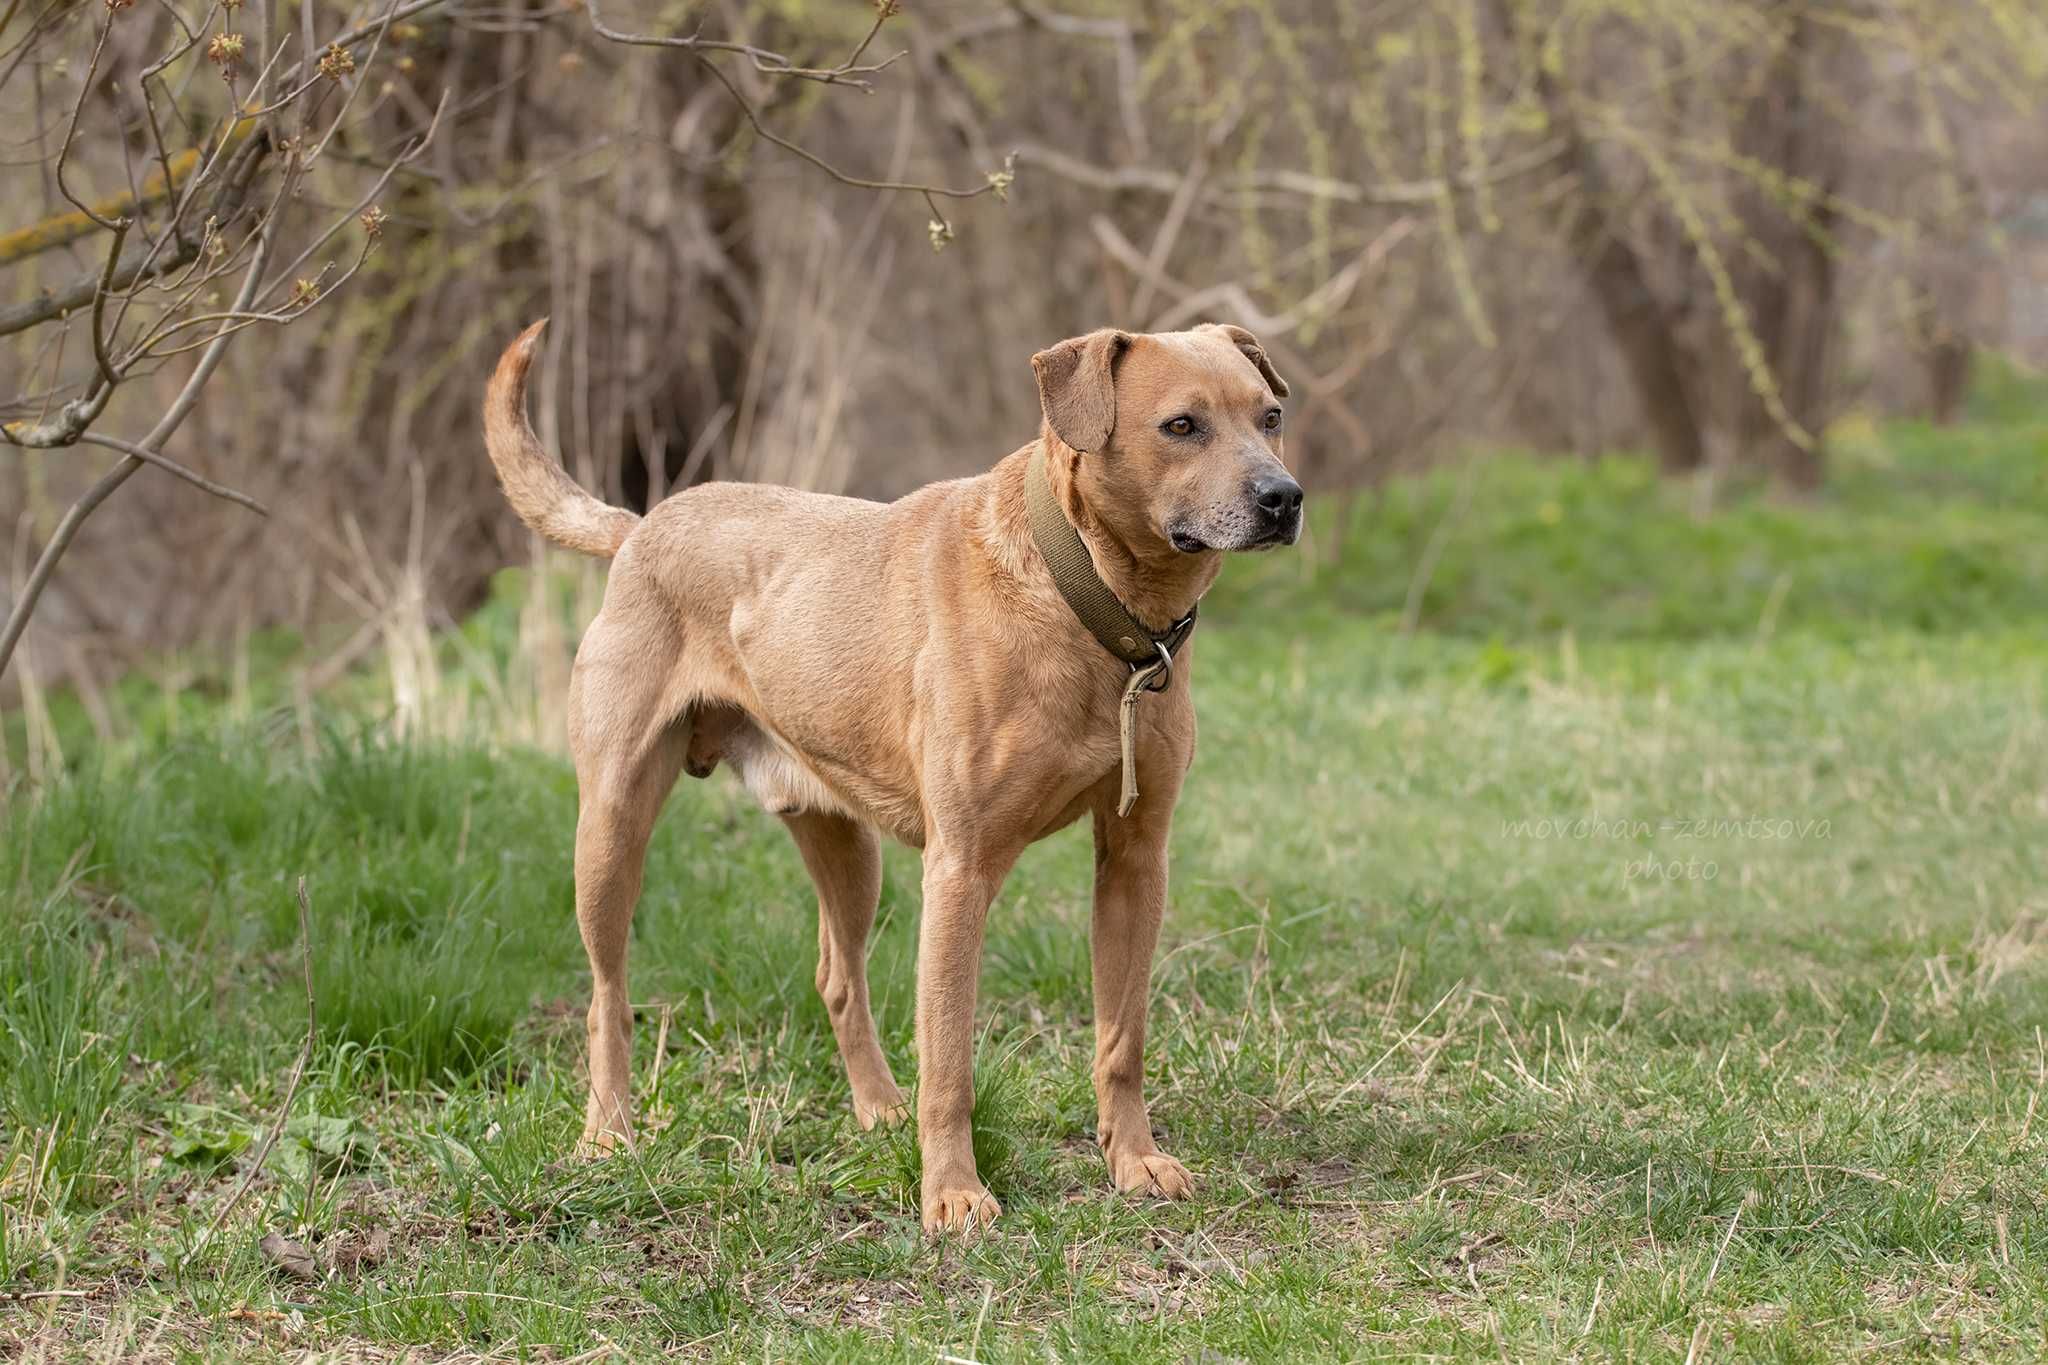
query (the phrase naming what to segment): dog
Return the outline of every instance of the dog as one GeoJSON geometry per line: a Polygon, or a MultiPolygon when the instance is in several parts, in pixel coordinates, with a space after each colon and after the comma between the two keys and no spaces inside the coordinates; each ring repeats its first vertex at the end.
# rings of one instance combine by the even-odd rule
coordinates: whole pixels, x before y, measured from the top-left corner
{"type": "Polygon", "coordinates": [[[1132,1195],[1185,1199],[1193,1188],[1185,1166],[1156,1145],[1142,1088],[1150,970],[1168,894],[1168,826],[1196,741],[1188,627],[1225,554],[1296,543],[1303,493],[1282,459],[1284,382],[1251,332],[1220,323],[1153,335],[1105,328],[1033,355],[1043,419],[1039,437],[979,476],[927,485],[890,504],[769,486],[715,481],[674,494],[641,516],[591,497],[540,444],[525,416],[526,385],[543,319],[509,345],[488,385],[483,412],[487,448],[509,502],[526,525],[560,546],[613,560],[602,606],[576,651],[567,726],[580,792],[574,856],[576,918],[592,969],[585,1152],[631,1141],[627,945],[652,827],[680,771],[704,778],[722,761],[789,830],[819,895],[817,976],[863,1129],[904,1116],[908,1104],[882,1051],[871,1013],[864,959],[881,887],[881,835],[923,851],[915,1023],[922,1224],[929,1233],[985,1229],[1001,1210],[978,1176],[972,1149],[973,1029],[986,913],[1023,848],[1087,815],[1093,819],[1095,870],[1091,931],[1099,1142],[1115,1187],[1132,1195]],[[1031,480],[1039,479],[1087,554],[1075,572],[1095,579],[1148,638],[1105,638],[1084,624],[1034,533],[1031,480]],[[1139,795],[1125,802],[1120,723],[1128,710],[1139,795]],[[1167,661],[1140,679],[1130,646],[1167,661]]]}

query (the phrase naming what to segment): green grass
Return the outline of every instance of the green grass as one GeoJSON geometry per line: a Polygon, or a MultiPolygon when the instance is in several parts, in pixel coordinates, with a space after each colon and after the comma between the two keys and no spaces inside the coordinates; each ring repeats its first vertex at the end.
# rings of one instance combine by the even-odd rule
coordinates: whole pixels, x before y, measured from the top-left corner
{"type": "MultiPolygon", "coordinates": [[[[1204,623],[1196,668],[1204,738],[1176,826],[1173,905],[1153,984],[1152,1113],[1200,1184],[1190,1204],[1136,1205],[1111,1195],[1091,1140],[1086,831],[1069,831],[1027,854],[989,921],[976,1115],[983,1170],[1007,1210],[994,1238],[933,1246],[918,1233],[910,1135],[858,1133],[812,974],[813,901],[785,835],[722,780],[683,784],[656,841],[633,944],[642,1148],[597,1164],[564,1160],[579,1125],[584,969],[569,910],[574,783],[559,758],[515,749],[389,741],[368,721],[332,714],[309,748],[297,722],[199,714],[99,759],[78,740],[69,779],[10,801],[0,843],[0,1291],[85,1291],[0,1305],[0,1343],[32,1353],[568,1356],[605,1349],[737,1359],[1250,1360],[1402,1356],[1836,1360],[1854,1354],[2037,1359],[2048,1336],[2048,898],[2048,644],[2041,638],[2048,427],[2024,405],[1959,433],[1896,427],[1854,436],[1827,498],[1801,507],[1741,493],[1706,520],[1637,464],[1497,461],[1394,487],[1359,506],[1342,548],[1235,565],[1204,623]],[[293,881],[310,882],[319,1039],[284,1136],[220,1234],[204,1237],[276,1115],[305,1029],[293,881]],[[273,1229],[313,1251],[319,1282],[283,1278],[257,1245],[273,1229]],[[1459,503],[1409,635],[1397,629],[1426,545],[1459,503]]],[[[917,861],[891,851],[873,960],[875,1009],[898,1076],[910,1079],[917,861]]],[[[511,648],[487,612],[469,647],[511,648]]]]}

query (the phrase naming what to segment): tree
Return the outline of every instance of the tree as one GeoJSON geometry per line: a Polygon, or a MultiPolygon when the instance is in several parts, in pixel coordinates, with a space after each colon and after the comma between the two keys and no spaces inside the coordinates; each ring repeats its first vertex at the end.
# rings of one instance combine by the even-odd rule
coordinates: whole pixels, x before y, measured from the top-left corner
{"type": "MultiPolygon", "coordinates": [[[[495,165],[523,167],[535,125],[516,100],[524,74],[471,95],[466,70],[476,57],[464,10],[452,0],[388,0],[374,16],[326,32],[309,0],[294,31],[267,7],[245,15],[244,0],[210,0],[190,16],[173,0],[139,11],[132,0],[50,5],[0,59],[0,100],[39,110],[46,88],[68,86],[67,114],[34,140],[46,191],[71,205],[0,238],[0,269],[96,255],[100,264],[38,287],[0,314],[0,336],[34,336],[31,385],[0,406],[0,440],[22,453],[97,446],[122,457],[81,491],[47,534],[0,627],[0,672],[4,672],[60,562],[92,515],[149,466],[262,516],[266,504],[165,455],[163,448],[207,397],[231,343],[244,332],[316,326],[354,283],[367,280],[412,307],[335,338],[366,371],[385,370],[389,384],[360,386],[346,368],[299,366],[286,382],[305,393],[341,383],[356,418],[407,419],[409,376],[466,313],[426,308],[461,229],[483,226],[442,164],[416,168],[445,119],[467,151],[481,138],[495,165]],[[115,436],[102,429],[118,394],[158,409],[142,436],[115,436]],[[365,332],[427,336],[394,365],[389,346],[362,346],[365,332]],[[405,267],[379,274],[370,253],[393,238],[405,267]],[[129,190],[92,199],[82,181],[129,182],[129,190]],[[359,239],[348,259],[332,250],[347,230],[359,239]],[[314,206],[348,202],[338,214],[314,206]]],[[[703,115],[706,96],[728,115],[710,136],[729,144],[744,132],[835,181],[868,193],[914,196],[930,210],[929,238],[941,245],[955,234],[941,202],[1002,193],[1010,177],[999,169],[964,187],[850,173],[775,129],[762,106],[798,86],[863,92],[902,55],[870,56],[896,0],[877,0],[847,57],[816,60],[739,39],[641,33],[612,26],[594,3],[586,11],[590,32],[602,46],[657,49],[694,79],[661,82],[669,116],[703,115]]],[[[745,376],[758,283],[746,256],[744,177],[718,172],[704,176],[684,221],[703,230],[688,276],[722,293],[729,311],[684,379],[656,401],[686,428],[672,455],[657,435],[652,456],[608,471],[608,486],[634,473],[643,499],[692,476],[729,420],[745,376]]],[[[488,30],[509,58],[551,22],[540,11],[488,30]]],[[[531,237],[507,233],[497,238],[500,268],[531,252],[531,237]]],[[[462,422],[473,424],[473,398],[462,396],[462,422]]]]}

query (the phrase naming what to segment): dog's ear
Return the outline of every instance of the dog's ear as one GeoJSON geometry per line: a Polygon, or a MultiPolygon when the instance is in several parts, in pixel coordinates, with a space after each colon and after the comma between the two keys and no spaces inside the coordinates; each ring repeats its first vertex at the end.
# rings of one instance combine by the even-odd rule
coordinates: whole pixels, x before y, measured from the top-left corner
{"type": "Polygon", "coordinates": [[[1058,439],[1077,451],[1094,452],[1104,449],[1114,431],[1116,414],[1115,369],[1133,342],[1130,334],[1112,329],[1104,329],[1064,341],[1032,356],[1045,420],[1058,439]]]}
{"type": "Polygon", "coordinates": [[[1228,324],[1208,324],[1211,328],[1224,334],[1257,368],[1275,396],[1285,398],[1290,388],[1273,367],[1263,347],[1254,334],[1244,328],[1228,324]]]}

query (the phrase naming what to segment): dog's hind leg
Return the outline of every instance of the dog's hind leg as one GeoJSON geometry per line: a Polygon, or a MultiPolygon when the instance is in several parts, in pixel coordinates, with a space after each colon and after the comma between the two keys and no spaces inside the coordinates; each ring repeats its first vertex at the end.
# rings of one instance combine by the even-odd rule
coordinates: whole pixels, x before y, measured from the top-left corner
{"type": "Polygon", "coordinates": [[[857,1120],[864,1129],[905,1116],[907,1103],[882,1052],[870,1008],[866,969],[866,944],[878,904],[881,881],[880,843],[874,831],[857,821],[838,815],[806,812],[783,816],[818,891],[820,915],[817,987],[825,1004],[849,1078],[857,1120]]]}
{"type": "Polygon", "coordinates": [[[575,852],[576,917],[592,970],[593,994],[588,1017],[590,1091],[580,1152],[593,1156],[631,1139],[630,1046],[632,1023],[625,971],[630,927],[642,884],[646,846],[663,803],[675,783],[689,744],[689,726],[671,710],[665,697],[666,670],[648,666],[644,638],[628,657],[611,657],[601,615],[580,649],[570,697],[570,736],[578,773],[579,805],[575,852]]]}

